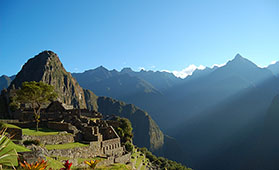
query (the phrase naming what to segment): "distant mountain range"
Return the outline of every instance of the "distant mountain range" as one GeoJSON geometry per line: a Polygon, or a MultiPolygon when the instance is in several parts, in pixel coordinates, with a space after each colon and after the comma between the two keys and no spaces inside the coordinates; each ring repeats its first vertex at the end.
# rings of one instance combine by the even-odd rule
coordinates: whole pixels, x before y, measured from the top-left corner
{"type": "Polygon", "coordinates": [[[251,158],[254,155],[253,148],[259,140],[264,124],[265,114],[274,96],[279,95],[279,81],[278,77],[279,71],[279,64],[276,63],[265,68],[261,68],[252,62],[237,54],[234,59],[228,62],[223,66],[194,71],[192,75],[182,79],[175,77],[172,73],[161,72],[145,71],[135,72],[129,68],[125,68],[121,71],[111,70],[101,67],[81,73],[72,74],[80,84],[102,96],[108,96],[134,104],[146,110],[166,133],[176,138],[185,154],[185,160],[195,169],[208,169],[209,166],[213,169],[229,169],[226,165],[231,164],[230,169],[237,169],[253,167],[251,164],[245,164],[246,156],[251,158]]]}
{"type": "MultiPolygon", "coordinates": [[[[49,82],[61,82],[63,87],[71,89],[67,84],[76,79],[79,85],[85,89],[81,95],[85,102],[82,106],[100,111],[104,114],[113,114],[129,118],[132,122],[136,134],[135,138],[138,145],[148,147],[155,152],[188,165],[199,170],[219,170],[252,169],[259,170],[267,166],[266,170],[279,168],[276,162],[278,156],[273,152],[273,148],[277,148],[277,111],[279,114],[278,103],[279,87],[279,62],[262,68],[238,54],[234,58],[221,67],[206,68],[202,70],[195,70],[192,75],[183,79],[176,77],[171,73],[140,70],[138,73],[130,68],[124,68],[120,71],[107,69],[102,66],[80,73],[72,73],[73,78],[65,79],[68,81],[53,80],[49,82]],[[160,129],[163,129],[163,134],[160,129]],[[170,137],[165,134],[175,137],[170,137]]],[[[7,88],[9,77],[0,78],[2,87],[7,88]]],[[[72,101],[70,96],[66,101],[72,104],[78,101],[72,101]]],[[[45,72],[45,77],[50,77],[45,72]]],[[[69,75],[63,71],[63,75],[69,75]]]]}

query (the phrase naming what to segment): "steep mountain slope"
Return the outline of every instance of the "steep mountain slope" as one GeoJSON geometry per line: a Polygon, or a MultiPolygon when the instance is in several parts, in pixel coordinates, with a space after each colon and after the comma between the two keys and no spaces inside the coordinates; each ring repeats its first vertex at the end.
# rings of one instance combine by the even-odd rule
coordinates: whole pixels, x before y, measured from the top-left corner
{"type": "Polygon", "coordinates": [[[122,117],[128,118],[131,122],[133,126],[135,137],[134,135],[135,144],[140,147],[145,147],[143,146],[150,148],[152,152],[156,151],[157,153],[162,155],[162,150],[161,152],[164,142],[164,136],[157,125],[151,118],[147,113],[141,110],[135,106],[131,104],[126,104],[123,102],[118,101],[111,98],[105,97],[99,97],[98,100],[98,111],[104,114],[105,115],[109,115],[113,114],[122,117]]]}
{"type": "Polygon", "coordinates": [[[86,108],[86,104],[83,89],[79,85],[76,80],[72,77],[70,73],[65,70],[57,55],[51,51],[44,51],[29,60],[24,65],[19,73],[17,74],[15,79],[11,82],[10,88],[14,87],[17,88],[21,86],[22,82],[27,81],[42,81],[48,84],[53,85],[58,93],[60,101],[64,103],[72,105],[77,108],[86,108]]]}
{"type": "Polygon", "coordinates": [[[279,61],[275,63],[268,66],[267,69],[269,69],[275,76],[279,76],[279,61]]]}
{"type": "Polygon", "coordinates": [[[0,78],[0,91],[5,88],[8,88],[12,80],[11,78],[5,75],[2,75],[0,78]]]}

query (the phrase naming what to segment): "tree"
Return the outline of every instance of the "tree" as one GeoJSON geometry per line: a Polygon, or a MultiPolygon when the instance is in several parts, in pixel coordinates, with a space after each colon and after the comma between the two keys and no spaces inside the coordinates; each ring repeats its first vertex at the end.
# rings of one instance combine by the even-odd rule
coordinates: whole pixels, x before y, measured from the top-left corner
{"type": "Polygon", "coordinates": [[[127,142],[133,143],[132,142],[132,138],[133,136],[132,129],[133,131],[132,126],[130,120],[126,118],[122,118],[118,117],[117,118],[116,122],[117,120],[119,123],[119,127],[115,127],[115,129],[117,133],[121,139],[121,141],[123,144],[127,142]]]}
{"type": "Polygon", "coordinates": [[[44,83],[40,81],[41,82],[30,81],[32,82],[23,82],[22,85],[21,89],[17,90],[14,99],[15,102],[18,102],[22,104],[29,104],[33,110],[34,112],[34,116],[36,123],[36,129],[38,132],[38,127],[40,120],[40,112],[42,105],[48,103],[48,102],[53,100],[57,97],[57,93],[54,91],[54,87],[50,85],[44,83]]]}

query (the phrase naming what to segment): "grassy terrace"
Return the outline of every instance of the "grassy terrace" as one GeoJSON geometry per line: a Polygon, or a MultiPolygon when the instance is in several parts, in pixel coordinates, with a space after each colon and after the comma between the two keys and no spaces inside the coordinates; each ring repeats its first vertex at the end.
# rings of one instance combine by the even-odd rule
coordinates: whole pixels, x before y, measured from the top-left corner
{"type": "Polygon", "coordinates": [[[97,170],[132,170],[132,168],[130,166],[122,164],[112,164],[114,165],[103,167],[99,167],[95,169],[97,170]]]}
{"type": "Polygon", "coordinates": [[[146,156],[141,156],[141,152],[134,152],[132,155],[132,157],[131,162],[135,163],[135,168],[139,168],[140,166],[140,170],[144,170],[146,169],[146,165],[143,165],[144,162],[146,164],[150,161],[146,158],[144,157],[146,156]]]}
{"type": "Polygon", "coordinates": [[[59,144],[55,145],[45,145],[46,149],[50,150],[57,149],[69,149],[79,147],[84,147],[88,146],[88,144],[84,144],[76,142],[74,143],[59,144]]]}
{"type": "Polygon", "coordinates": [[[22,131],[23,135],[38,136],[54,135],[56,135],[60,132],[57,131],[54,131],[50,129],[44,128],[39,128],[39,131],[37,131],[34,129],[23,128],[22,131]]]}

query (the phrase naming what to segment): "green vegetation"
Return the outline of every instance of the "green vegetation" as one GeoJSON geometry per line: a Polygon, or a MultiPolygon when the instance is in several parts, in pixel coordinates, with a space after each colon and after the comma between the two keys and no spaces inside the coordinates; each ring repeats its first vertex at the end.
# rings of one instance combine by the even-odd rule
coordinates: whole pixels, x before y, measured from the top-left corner
{"type": "Polygon", "coordinates": [[[140,152],[135,151],[131,156],[132,158],[131,157],[131,162],[133,162],[135,166],[136,169],[140,168],[142,170],[146,169],[146,165],[148,164],[149,160],[140,152]]]}
{"type": "Polygon", "coordinates": [[[116,131],[121,139],[122,143],[131,142],[132,142],[132,138],[133,136],[132,129],[133,131],[132,125],[129,119],[125,118],[123,118],[117,117],[117,118],[116,122],[117,121],[119,122],[119,126],[116,129],[116,131]]]}
{"type": "Polygon", "coordinates": [[[129,119],[125,118],[123,118],[117,117],[116,121],[119,123],[118,127],[114,127],[121,140],[121,142],[125,147],[128,152],[132,152],[134,147],[133,148],[132,140],[133,136],[132,129],[133,131],[132,125],[129,119]]]}
{"type": "Polygon", "coordinates": [[[21,129],[21,128],[15,125],[5,123],[1,122],[0,123],[0,129],[7,128],[12,128],[21,129]]]}
{"type": "Polygon", "coordinates": [[[50,150],[57,149],[67,149],[79,147],[85,147],[89,145],[85,144],[84,144],[76,142],[74,143],[59,144],[55,145],[45,145],[46,149],[50,150]]]}
{"type": "Polygon", "coordinates": [[[5,134],[5,130],[2,130],[0,134],[0,165],[9,166],[18,166],[17,152],[29,151],[29,150],[21,146],[14,144],[5,134]]]}
{"type": "Polygon", "coordinates": [[[36,129],[38,132],[38,125],[40,121],[40,114],[41,106],[46,103],[56,98],[57,96],[56,92],[54,91],[54,87],[50,85],[40,82],[30,81],[32,82],[23,82],[22,85],[21,89],[17,90],[12,100],[12,105],[17,105],[17,103],[30,104],[32,108],[34,111],[34,115],[36,123],[36,129]]]}
{"type": "Polygon", "coordinates": [[[0,165],[9,166],[16,166],[18,165],[17,154],[16,150],[11,146],[12,142],[9,138],[4,135],[1,135],[0,144],[0,165]]]}
{"type": "Polygon", "coordinates": [[[132,152],[134,148],[133,144],[131,142],[127,141],[124,145],[126,149],[128,152],[132,152]]]}
{"type": "Polygon", "coordinates": [[[57,131],[54,131],[50,129],[44,128],[39,128],[37,132],[35,129],[33,129],[23,128],[22,131],[23,135],[38,136],[54,135],[56,135],[60,132],[57,131]]]}
{"type": "Polygon", "coordinates": [[[122,164],[113,164],[112,166],[103,167],[99,167],[95,169],[97,170],[132,170],[132,168],[130,166],[122,164]]]}
{"type": "Polygon", "coordinates": [[[18,152],[27,152],[32,151],[28,149],[23,146],[15,144],[16,143],[11,143],[6,147],[9,148],[13,148],[18,152]]]}
{"type": "Polygon", "coordinates": [[[184,166],[181,164],[171,160],[169,160],[165,158],[161,157],[157,157],[154,155],[149,151],[145,148],[141,148],[139,149],[146,157],[147,158],[148,158],[153,165],[155,165],[161,169],[176,170],[193,170],[190,168],[186,168],[188,167],[184,166]]]}

